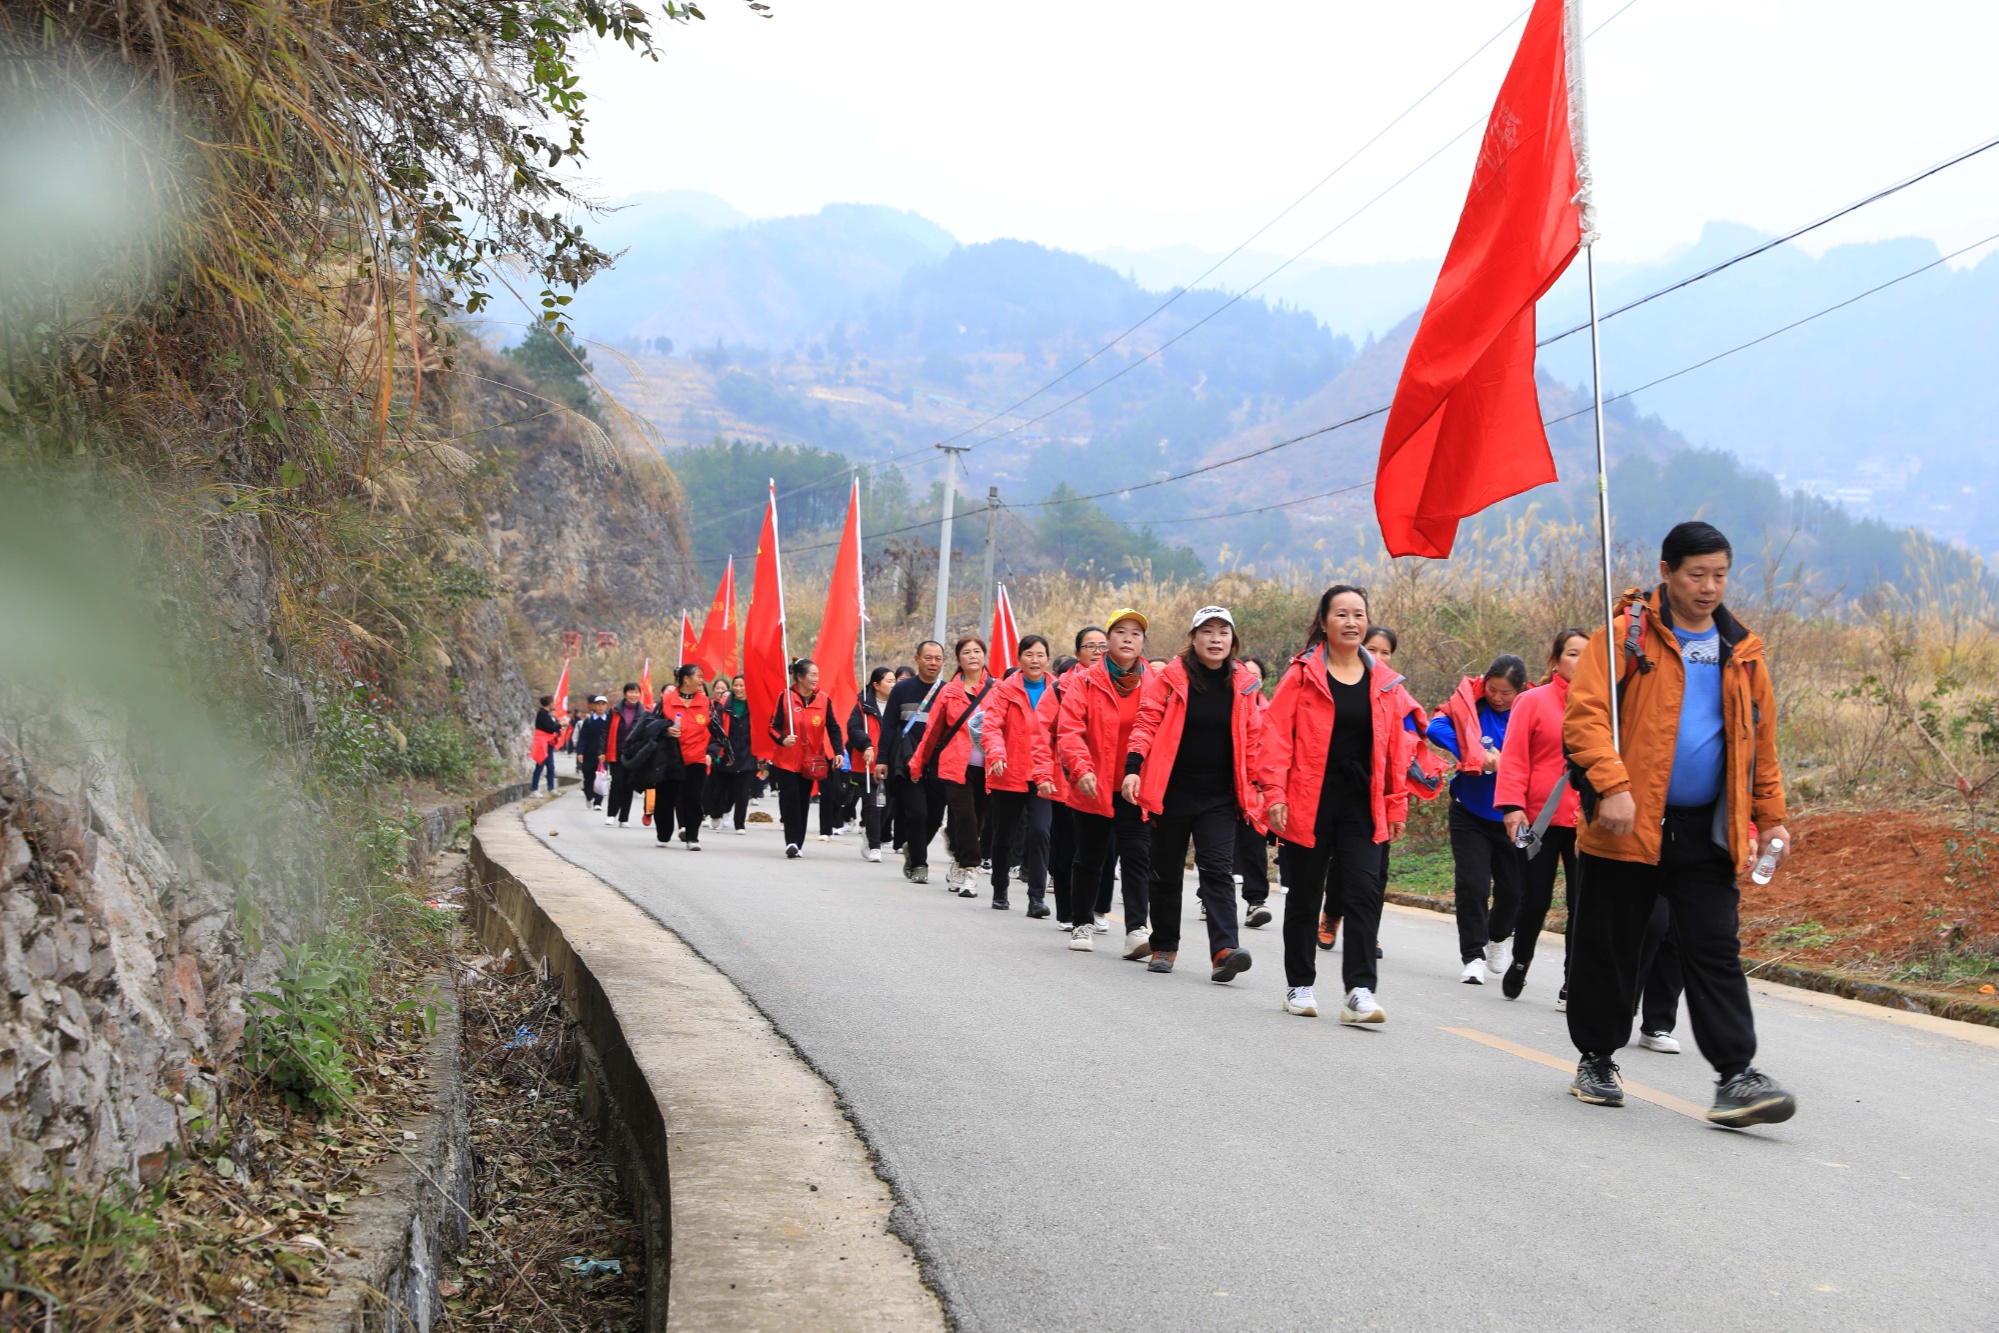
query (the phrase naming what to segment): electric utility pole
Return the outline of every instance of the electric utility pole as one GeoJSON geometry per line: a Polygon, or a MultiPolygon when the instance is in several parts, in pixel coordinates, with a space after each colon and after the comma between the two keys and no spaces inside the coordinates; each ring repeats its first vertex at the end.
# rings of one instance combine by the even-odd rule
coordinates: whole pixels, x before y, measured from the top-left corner
{"type": "Polygon", "coordinates": [[[941,644],[945,642],[954,510],[956,455],[967,452],[971,446],[938,445],[944,460],[942,515],[942,529],[938,555],[939,567],[933,637],[941,644]]]}
{"type": "Polygon", "coordinates": [[[981,615],[978,625],[982,633],[991,622],[993,610],[992,603],[995,585],[995,523],[997,510],[999,506],[999,488],[995,485],[989,487],[986,508],[986,523],[981,615]]]}

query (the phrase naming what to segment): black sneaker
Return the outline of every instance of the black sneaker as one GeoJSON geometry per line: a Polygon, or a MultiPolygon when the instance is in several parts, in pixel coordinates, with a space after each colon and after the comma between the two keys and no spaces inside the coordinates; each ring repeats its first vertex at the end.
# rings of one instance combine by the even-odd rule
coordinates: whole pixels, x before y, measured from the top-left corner
{"type": "Polygon", "coordinates": [[[1252,928],[1259,928],[1268,924],[1272,919],[1272,914],[1264,900],[1248,904],[1248,909],[1245,919],[1245,926],[1252,928]]]}
{"type": "Polygon", "coordinates": [[[1795,1115],[1796,1102],[1794,1097],[1761,1072],[1751,1066],[1731,1078],[1718,1082],[1714,1106],[1707,1114],[1708,1121],[1728,1127],[1742,1128],[1758,1124],[1782,1123],[1795,1115]]]}
{"type": "Polygon", "coordinates": [[[1030,901],[1026,914],[1029,919],[1045,919],[1051,914],[1051,910],[1044,901],[1030,901]]]}
{"type": "Polygon", "coordinates": [[[1214,960],[1214,968],[1210,980],[1220,983],[1231,982],[1237,976],[1250,969],[1252,962],[1251,956],[1244,950],[1239,948],[1219,951],[1214,960]]]}
{"type": "Polygon", "coordinates": [[[1506,999],[1517,999],[1522,992],[1527,971],[1527,965],[1515,959],[1509,965],[1502,979],[1502,993],[1506,999]]]}
{"type": "Polygon", "coordinates": [[[1010,902],[1008,898],[1001,896],[996,896],[991,900],[990,907],[995,910],[1006,911],[1010,910],[1010,902]]]}
{"type": "Polygon", "coordinates": [[[785,848],[785,856],[789,859],[797,859],[800,855],[800,848],[795,844],[787,844],[785,848]]]}
{"type": "Polygon", "coordinates": [[[911,882],[918,884],[927,884],[929,871],[927,864],[910,868],[907,873],[911,882]]]}
{"type": "Polygon", "coordinates": [[[1575,1097],[1588,1104],[1620,1108],[1624,1103],[1624,1095],[1618,1077],[1618,1066],[1607,1056],[1585,1056],[1579,1062],[1570,1090],[1575,1097]]]}
{"type": "Polygon", "coordinates": [[[1172,952],[1155,952],[1151,956],[1147,965],[1148,971],[1158,973],[1171,973],[1178,953],[1172,952]]]}

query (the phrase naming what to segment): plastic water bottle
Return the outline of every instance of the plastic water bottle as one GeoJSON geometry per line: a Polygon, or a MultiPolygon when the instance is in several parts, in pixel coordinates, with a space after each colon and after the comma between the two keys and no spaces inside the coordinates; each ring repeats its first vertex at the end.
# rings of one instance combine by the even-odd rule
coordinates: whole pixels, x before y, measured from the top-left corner
{"type": "Polygon", "coordinates": [[[1785,845],[1784,839],[1771,839],[1752,869],[1751,876],[1753,882],[1758,885],[1767,885],[1772,881],[1785,845]]]}

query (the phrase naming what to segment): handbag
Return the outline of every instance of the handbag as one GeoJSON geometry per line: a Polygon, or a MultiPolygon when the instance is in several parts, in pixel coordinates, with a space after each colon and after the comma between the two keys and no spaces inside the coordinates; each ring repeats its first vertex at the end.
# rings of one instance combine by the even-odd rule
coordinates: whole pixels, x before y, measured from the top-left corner
{"type": "Polygon", "coordinates": [[[805,778],[815,781],[823,780],[829,775],[830,765],[829,760],[822,756],[814,756],[803,760],[801,772],[805,778]]]}
{"type": "Polygon", "coordinates": [[[607,765],[598,769],[592,780],[592,792],[599,797],[608,797],[610,786],[610,776],[607,765]]]}

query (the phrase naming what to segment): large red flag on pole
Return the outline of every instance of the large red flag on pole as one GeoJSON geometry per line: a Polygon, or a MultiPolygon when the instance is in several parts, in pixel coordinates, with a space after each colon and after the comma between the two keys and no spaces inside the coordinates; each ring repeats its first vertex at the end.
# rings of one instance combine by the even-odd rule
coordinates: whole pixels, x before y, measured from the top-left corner
{"type": "Polygon", "coordinates": [[[568,706],[570,673],[570,660],[566,654],[562,660],[562,670],[555,693],[555,709],[554,716],[559,725],[560,731],[557,743],[558,747],[567,743],[571,722],[568,706]]]}
{"type": "Polygon", "coordinates": [[[774,480],[769,483],[767,510],[757,547],[750,602],[744,625],[743,670],[750,714],[752,753],[768,761],[776,757],[778,746],[769,731],[781,696],[788,702],[788,653],[779,555],[774,480]]]}
{"type": "Polygon", "coordinates": [[[733,576],[733,555],[728,560],[690,660],[698,661],[711,678],[719,676],[733,677],[738,670],[737,625],[733,576]]]}
{"type": "Polygon", "coordinates": [[[996,590],[993,618],[989,636],[989,655],[988,668],[995,675],[1001,677],[1018,665],[1018,646],[1020,635],[1004,584],[998,584],[996,590]]]}
{"type": "Polygon", "coordinates": [[[686,664],[691,661],[698,661],[696,654],[696,637],[689,612],[684,608],[680,620],[680,631],[676,667],[686,664]]]}
{"type": "Polygon", "coordinates": [[[1382,441],[1375,491],[1377,517],[1390,555],[1449,556],[1460,520],[1504,499],[1557,478],[1541,419],[1534,380],[1535,304],[1595,234],[1583,112],[1580,31],[1573,0],[1537,0],[1494,106],[1454,238],[1404,365],[1382,441]]]}
{"type": "Polygon", "coordinates": [[[833,568],[825,614],[811,656],[820,668],[820,688],[828,693],[835,724],[844,727],[858,699],[859,687],[855,654],[862,619],[859,479],[852,484],[849,511],[833,568]]]}
{"type": "Polygon", "coordinates": [[[643,660],[640,676],[640,686],[644,706],[649,709],[653,706],[654,699],[651,682],[649,654],[643,660]]]}

